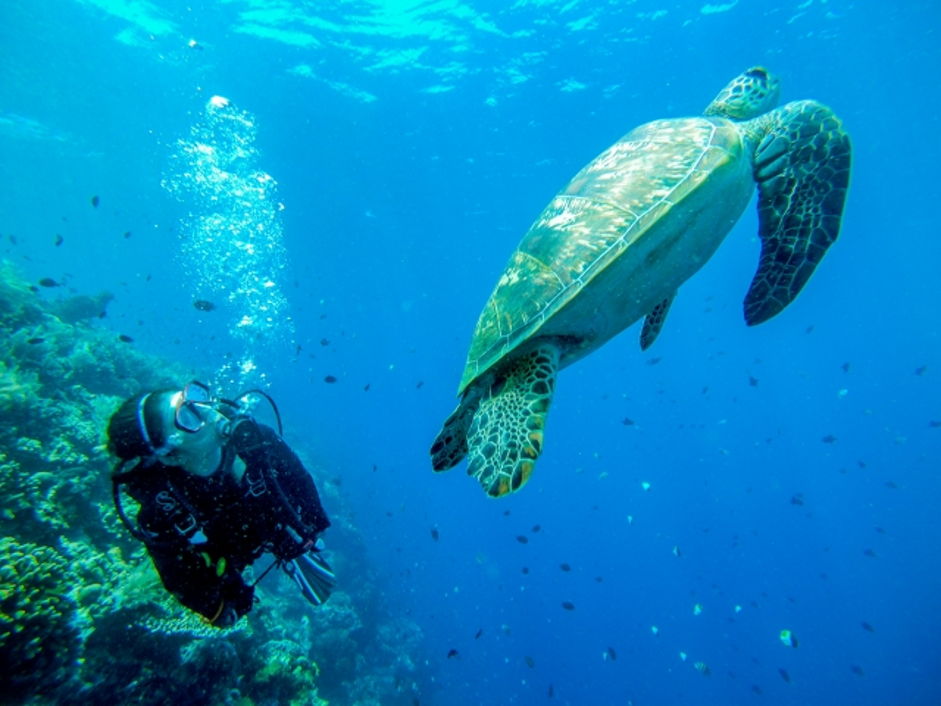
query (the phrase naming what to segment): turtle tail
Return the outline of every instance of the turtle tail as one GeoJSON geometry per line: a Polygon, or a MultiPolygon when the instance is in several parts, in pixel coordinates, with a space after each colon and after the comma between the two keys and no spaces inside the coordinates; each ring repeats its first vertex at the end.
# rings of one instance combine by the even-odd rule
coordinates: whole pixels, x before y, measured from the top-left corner
{"type": "Polygon", "coordinates": [[[545,422],[552,399],[559,367],[560,351],[557,346],[547,343],[526,354],[518,357],[498,375],[481,399],[467,433],[467,445],[469,450],[468,474],[477,478],[487,493],[493,497],[500,497],[519,490],[530,478],[536,461],[542,451],[545,422]]]}

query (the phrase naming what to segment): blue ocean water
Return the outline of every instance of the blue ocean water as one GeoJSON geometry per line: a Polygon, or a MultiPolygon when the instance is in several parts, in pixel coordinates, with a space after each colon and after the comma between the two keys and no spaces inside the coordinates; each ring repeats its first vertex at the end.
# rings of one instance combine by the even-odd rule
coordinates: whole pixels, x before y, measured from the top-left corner
{"type": "Polygon", "coordinates": [[[282,407],[288,440],[315,455],[353,507],[389,603],[416,622],[425,635],[416,691],[421,704],[830,704],[939,704],[941,530],[941,362],[937,168],[941,13],[935,3],[733,1],[726,4],[528,0],[506,3],[242,0],[197,4],[135,0],[28,1],[0,7],[0,249],[32,279],[55,277],[79,293],[114,292],[108,318],[95,324],[130,337],[139,349],[217,373],[218,385],[264,384],[282,407]],[[740,307],[758,259],[757,218],[752,206],[705,268],[683,287],[654,348],[641,354],[633,328],[560,376],[537,473],[518,495],[491,501],[462,469],[432,475],[427,449],[452,407],[475,320],[514,247],[546,203],[581,167],[634,126],[653,119],[697,115],[733,76],[758,63],[781,76],[784,101],[814,97],[836,110],[854,140],[853,175],[841,236],[797,301],[768,324],[746,328],[740,307]],[[196,149],[201,143],[243,151],[222,181],[196,149]],[[248,253],[234,244],[255,223],[263,249],[248,253]],[[238,121],[219,122],[209,103],[222,95],[238,121]],[[785,628],[800,639],[795,650],[778,639],[785,628]],[[212,313],[193,308],[197,298],[218,304],[212,313]]]}

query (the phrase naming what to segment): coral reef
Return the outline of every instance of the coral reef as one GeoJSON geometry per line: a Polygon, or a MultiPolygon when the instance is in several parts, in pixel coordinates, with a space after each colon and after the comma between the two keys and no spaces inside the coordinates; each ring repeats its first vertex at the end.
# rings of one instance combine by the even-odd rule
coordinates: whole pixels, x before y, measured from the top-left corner
{"type": "MultiPolygon", "coordinates": [[[[149,356],[119,341],[95,316],[112,298],[108,293],[47,302],[21,280],[9,264],[0,262],[0,456],[0,693],[5,703],[238,705],[320,706],[324,698],[347,704],[412,704],[411,696],[400,685],[414,681],[422,637],[414,623],[391,616],[367,561],[361,535],[336,487],[316,477],[335,522],[328,536],[330,560],[341,577],[341,585],[326,605],[314,611],[288,580],[277,571],[257,586],[261,604],[233,629],[222,631],[207,626],[164,590],[145,550],[122,526],[113,507],[104,433],[110,415],[123,399],[142,390],[178,385],[191,374],[184,366],[149,356]]],[[[305,456],[302,442],[290,440],[317,477],[317,467],[305,456]]]]}

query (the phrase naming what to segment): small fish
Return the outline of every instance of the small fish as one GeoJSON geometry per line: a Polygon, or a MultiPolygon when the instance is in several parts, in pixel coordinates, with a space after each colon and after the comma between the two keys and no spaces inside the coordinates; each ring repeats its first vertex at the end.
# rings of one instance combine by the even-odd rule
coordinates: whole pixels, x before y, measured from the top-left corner
{"type": "Polygon", "coordinates": [[[564,601],[560,604],[565,610],[572,611],[575,609],[575,605],[572,602],[568,601],[564,601]]]}
{"type": "Polygon", "coordinates": [[[858,460],[857,463],[860,469],[861,468],[866,468],[867,466],[866,462],[861,460],[858,460]]]}
{"type": "Polygon", "coordinates": [[[35,345],[43,343],[46,339],[39,337],[35,337],[27,340],[26,343],[30,345],[35,345]]]}
{"type": "Polygon", "coordinates": [[[548,690],[548,698],[553,698],[554,692],[553,684],[552,686],[550,683],[548,690]]]}
{"type": "Polygon", "coordinates": [[[783,680],[787,683],[791,683],[791,679],[788,673],[785,669],[781,668],[777,669],[783,680]]]}
{"type": "Polygon", "coordinates": [[[484,632],[482,628],[480,629],[479,629],[475,636],[475,640],[480,638],[484,632]]]}
{"type": "Polygon", "coordinates": [[[700,661],[693,664],[697,671],[698,671],[705,676],[710,676],[711,672],[710,668],[705,663],[700,661]]]}
{"type": "Polygon", "coordinates": [[[782,630],[779,637],[782,643],[783,644],[788,647],[797,648],[798,646],[798,641],[795,635],[789,630],[782,630]]]}
{"type": "Polygon", "coordinates": [[[527,544],[529,540],[526,536],[522,535],[518,535],[516,538],[517,541],[522,544],[527,544]]]}
{"type": "Polygon", "coordinates": [[[337,382],[337,378],[335,376],[331,375],[327,375],[324,379],[324,383],[332,384],[337,382]]]}
{"type": "Polygon", "coordinates": [[[416,386],[416,389],[421,389],[424,383],[422,382],[424,381],[419,381],[416,386]]]}
{"type": "Polygon", "coordinates": [[[321,346],[325,347],[330,345],[330,341],[326,338],[322,338],[320,342],[321,346]]]}
{"type": "Polygon", "coordinates": [[[43,287],[52,288],[61,286],[62,285],[51,278],[46,277],[39,280],[38,284],[43,287]]]}
{"type": "Polygon", "coordinates": [[[870,548],[868,548],[864,550],[863,554],[868,557],[872,558],[876,558],[876,553],[870,548]]]}
{"type": "Polygon", "coordinates": [[[850,369],[850,364],[849,362],[845,362],[842,366],[840,366],[844,372],[844,373],[848,373],[850,369]]]}
{"type": "Polygon", "coordinates": [[[760,687],[757,685],[753,685],[751,690],[757,695],[762,695],[762,691],[760,687]]]}
{"type": "Polygon", "coordinates": [[[453,648],[451,649],[450,649],[447,655],[447,659],[455,658],[459,658],[459,654],[457,650],[453,648]]]}
{"type": "Polygon", "coordinates": [[[705,394],[708,392],[709,388],[708,386],[704,386],[702,390],[701,394],[705,394]]]}
{"type": "Polygon", "coordinates": [[[534,533],[538,533],[541,529],[541,527],[539,524],[535,524],[537,525],[534,525],[531,531],[534,533]]]}
{"type": "Polygon", "coordinates": [[[504,516],[509,516],[510,514],[510,510],[505,510],[503,513],[504,516]]]}
{"type": "Polygon", "coordinates": [[[941,421],[930,420],[928,423],[928,427],[931,428],[941,428],[941,421]]]}
{"type": "Polygon", "coordinates": [[[526,663],[529,668],[535,668],[535,663],[534,661],[531,657],[527,656],[524,658],[526,663]]]}
{"type": "Polygon", "coordinates": [[[813,332],[814,328],[815,328],[814,325],[809,325],[805,331],[805,334],[809,334],[813,332]]]}
{"type": "Polygon", "coordinates": [[[648,360],[647,363],[648,366],[653,366],[659,363],[662,359],[662,357],[656,357],[648,360]]]}
{"type": "Polygon", "coordinates": [[[883,527],[879,526],[878,526],[874,528],[876,532],[881,533],[879,534],[884,534],[887,532],[886,531],[883,527]]]}
{"type": "Polygon", "coordinates": [[[132,232],[131,231],[127,231],[123,233],[123,237],[124,239],[128,239],[132,236],[132,232]]]}
{"type": "Polygon", "coordinates": [[[564,572],[569,572],[572,570],[571,569],[570,565],[566,563],[562,563],[559,568],[564,572]]]}
{"type": "Polygon", "coordinates": [[[837,439],[838,438],[832,435],[833,434],[828,434],[822,438],[822,443],[833,444],[837,439]]]}
{"type": "Polygon", "coordinates": [[[804,504],[803,497],[803,493],[798,493],[791,497],[791,504],[799,506],[803,506],[804,504]]]}
{"type": "Polygon", "coordinates": [[[326,319],[328,315],[326,314],[321,314],[319,317],[320,320],[322,320],[326,319]]]}
{"type": "Polygon", "coordinates": [[[749,385],[757,388],[759,383],[759,380],[753,376],[749,376],[749,385]]]}
{"type": "Polygon", "coordinates": [[[885,486],[891,489],[897,489],[899,488],[898,484],[891,480],[884,483],[885,486]]]}
{"type": "Polygon", "coordinates": [[[915,369],[915,375],[920,376],[921,376],[927,371],[928,367],[926,364],[915,369]]]}
{"type": "Polygon", "coordinates": [[[18,244],[18,241],[15,235],[9,233],[7,237],[9,241],[14,246],[18,244]]]}
{"type": "Polygon", "coordinates": [[[598,583],[602,583],[603,582],[603,578],[600,576],[596,576],[594,580],[598,583]]]}
{"type": "Polygon", "coordinates": [[[372,471],[375,472],[377,471],[377,464],[373,464],[372,471]]]}
{"type": "Polygon", "coordinates": [[[433,541],[437,542],[439,539],[439,534],[436,524],[431,530],[431,536],[433,540],[433,541]]]}
{"type": "Polygon", "coordinates": [[[367,383],[364,388],[364,391],[367,392],[369,391],[370,387],[370,383],[367,383]]]}
{"type": "Polygon", "coordinates": [[[203,51],[204,47],[195,40],[190,40],[187,46],[192,49],[198,51],[203,51]]]}
{"type": "Polygon", "coordinates": [[[98,195],[93,195],[90,200],[91,205],[95,208],[99,207],[100,200],[98,195]]]}
{"type": "Polygon", "coordinates": [[[529,574],[529,568],[525,566],[523,567],[522,568],[522,572],[524,575],[529,574]]]}
{"type": "Polygon", "coordinates": [[[851,671],[855,674],[862,677],[865,676],[865,672],[862,669],[862,668],[857,665],[852,665],[851,667],[851,671]]]}
{"type": "Polygon", "coordinates": [[[133,338],[127,335],[123,334],[122,334],[118,337],[121,342],[129,343],[133,342],[133,338]]]}
{"type": "Polygon", "coordinates": [[[678,546],[674,546],[672,552],[675,557],[680,558],[682,555],[682,553],[678,546]]]}
{"type": "Polygon", "coordinates": [[[607,655],[612,661],[616,661],[617,660],[617,656],[616,652],[614,648],[608,645],[607,650],[607,655]]]}
{"type": "Polygon", "coordinates": [[[634,421],[627,417],[626,417],[622,420],[622,424],[625,426],[630,426],[634,425],[634,421]]]}
{"type": "Polygon", "coordinates": [[[64,238],[59,233],[55,234],[55,246],[58,247],[62,245],[64,241],[64,238]]]}
{"type": "Polygon", "coordinates": [[[874,633],[875,631],[872,625],[867,622],[864,621],[860,623],[863,629],[867,631],[867,632],[874,633]]]}
{"type": "Polygon", "coordinates": [[[215,304],[207,300],[202,299],[198,299],[193,302],[193,306],[198,310],[207,312],[215,310],[217,308],[215,304]]]}

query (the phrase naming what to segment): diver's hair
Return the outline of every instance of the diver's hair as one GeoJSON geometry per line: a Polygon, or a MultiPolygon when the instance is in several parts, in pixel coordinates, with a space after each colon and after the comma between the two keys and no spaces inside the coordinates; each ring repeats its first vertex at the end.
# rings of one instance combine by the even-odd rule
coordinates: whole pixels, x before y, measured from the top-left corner
{"type": "Polygon", "coordinates": [[[166,405],[167,398],[180,390],[174,389],[167,389],[150,392],[142,392],[124,401],[111,417],[107,429],[109,451],[118,458],[124,460],[150,456],[157,449],[163,446],[166,441],[160,410],[166,405]],[[140,420],[142,420],[147,429],[141,431],[140,420]],[[143,399],[143,407],[139,418],[139,411],[143,399]],[[150,444],[145,436],[149,437],[150,444]]]}

